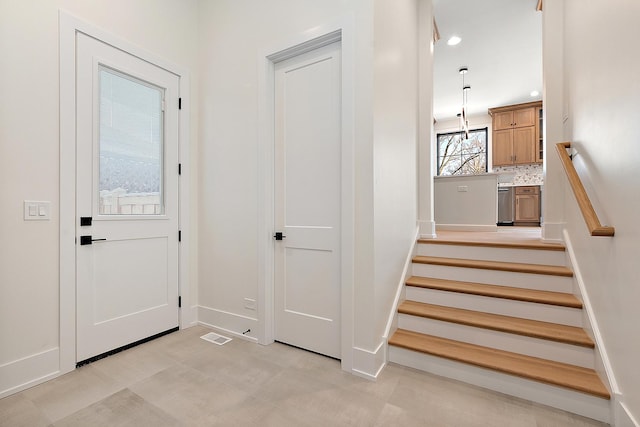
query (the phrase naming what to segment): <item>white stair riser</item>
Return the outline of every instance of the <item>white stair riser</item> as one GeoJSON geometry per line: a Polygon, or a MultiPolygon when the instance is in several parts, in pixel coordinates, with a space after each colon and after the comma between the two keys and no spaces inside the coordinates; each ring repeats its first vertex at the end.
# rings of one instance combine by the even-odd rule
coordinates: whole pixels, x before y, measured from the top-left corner
{"type": "Polygon", "coordinates": [[[499,392],[546,405],[607,423],[610,423],[610,401],[575,391],[533,381],[475,366],[417,352],[390,345],[388,351],[390,361],[398,364],[499,392]]]}
{"type": "Polygon", "coordinates": [[[562,324],[571,326],[582,327],[583,317],[580,309],[499,298],[422,288],[411,286],[406,286],[406,299],[426,303],[502,315],[562,324]]]}
{"type": "Polygon", "coordinates": [[[480,328],[400,313],[398,317],[398,328],[468,343],[555,361],[593,369],[595,361],[593,349],[552,341],[503,332],[480,328]]]}
{"type": "Polygon", "coordinates": [[[439,265],[412,263],[412,275],[417,276],[428,277],[479,283],[498,285],[559,292],[572,293],[573,289],[573,278],[569,277],[513,272],[490,270],[473,268],[455,267],[439,265]]]}
{"type": "Polygon", "coordinates": [[[474,246],[431,244],[417,244],[417,255],[484,260],[539,264],[564,266],[566,264],[566,255],[564,251],[554,251],[527,249],[486,247],[474,246]]]}

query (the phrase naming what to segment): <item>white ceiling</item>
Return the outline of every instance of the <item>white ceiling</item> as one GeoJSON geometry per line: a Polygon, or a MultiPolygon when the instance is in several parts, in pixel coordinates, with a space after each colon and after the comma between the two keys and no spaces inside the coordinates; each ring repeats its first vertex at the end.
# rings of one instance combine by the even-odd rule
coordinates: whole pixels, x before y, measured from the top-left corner
{"type": "Polygon", "coordinates": [[[486,114],[488,108],[542,99],[542,13],[535,10],[537,0],[433,0],[435,18],[441,37],[434,49],[434,118],[439,121],[454,118],[460,112],[462,101],[462,77],[457,70],[465,65],[469,70],[465,77],[465,83],[471,86],[468,96],[467,108],[468,116],[486,114]],[[448,46],[447,41],[453,34],[463,38],[458,46],[448,46]],[[536,97],[529,96],[534,89],[541,94],[536,97]]]}

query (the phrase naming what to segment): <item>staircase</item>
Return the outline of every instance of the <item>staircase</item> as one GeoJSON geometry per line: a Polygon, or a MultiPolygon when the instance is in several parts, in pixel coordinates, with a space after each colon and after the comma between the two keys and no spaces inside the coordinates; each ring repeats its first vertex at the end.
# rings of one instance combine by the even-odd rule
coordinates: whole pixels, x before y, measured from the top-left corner
{"type": "Polygon", "coordinates": [[[389,340],[389,361],[555,407],[605,422],[609,421],[609,392],[595,371],[596,357],[593,341],[583,328],[582,302],[573,295],[574,284],[573,273],[567,266],[564,246],[530,239],[520,241],[456,240],[445,238],[418,240],[417,255],[413,258],[412,275],[405,283],[406,300],[397,307],[397,329],[389,340]]]}

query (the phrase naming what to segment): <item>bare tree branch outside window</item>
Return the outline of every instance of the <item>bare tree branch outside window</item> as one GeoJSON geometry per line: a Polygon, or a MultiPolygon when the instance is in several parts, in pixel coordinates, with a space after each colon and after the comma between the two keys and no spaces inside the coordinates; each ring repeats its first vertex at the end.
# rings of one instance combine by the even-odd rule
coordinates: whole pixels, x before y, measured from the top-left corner
{"type": "Polygon", "coordinates": [[[438,161],[438,175],[449,175],[478,174],[487,172],[487,138],[488,128],[470,130],[469,135],[469,139],[464,139],[463,132],[446,133],[437,135],[438,161]]]}

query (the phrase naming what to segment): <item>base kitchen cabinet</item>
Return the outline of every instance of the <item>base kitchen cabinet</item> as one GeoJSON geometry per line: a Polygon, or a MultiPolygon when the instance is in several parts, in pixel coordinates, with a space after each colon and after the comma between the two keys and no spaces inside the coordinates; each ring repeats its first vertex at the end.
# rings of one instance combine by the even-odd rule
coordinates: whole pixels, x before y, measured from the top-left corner
{"type": "Polygon", "coordinates": [[[531,225],[540,226],[540,186],[519,186],[515,188],[515,225],[531,225]]]}

